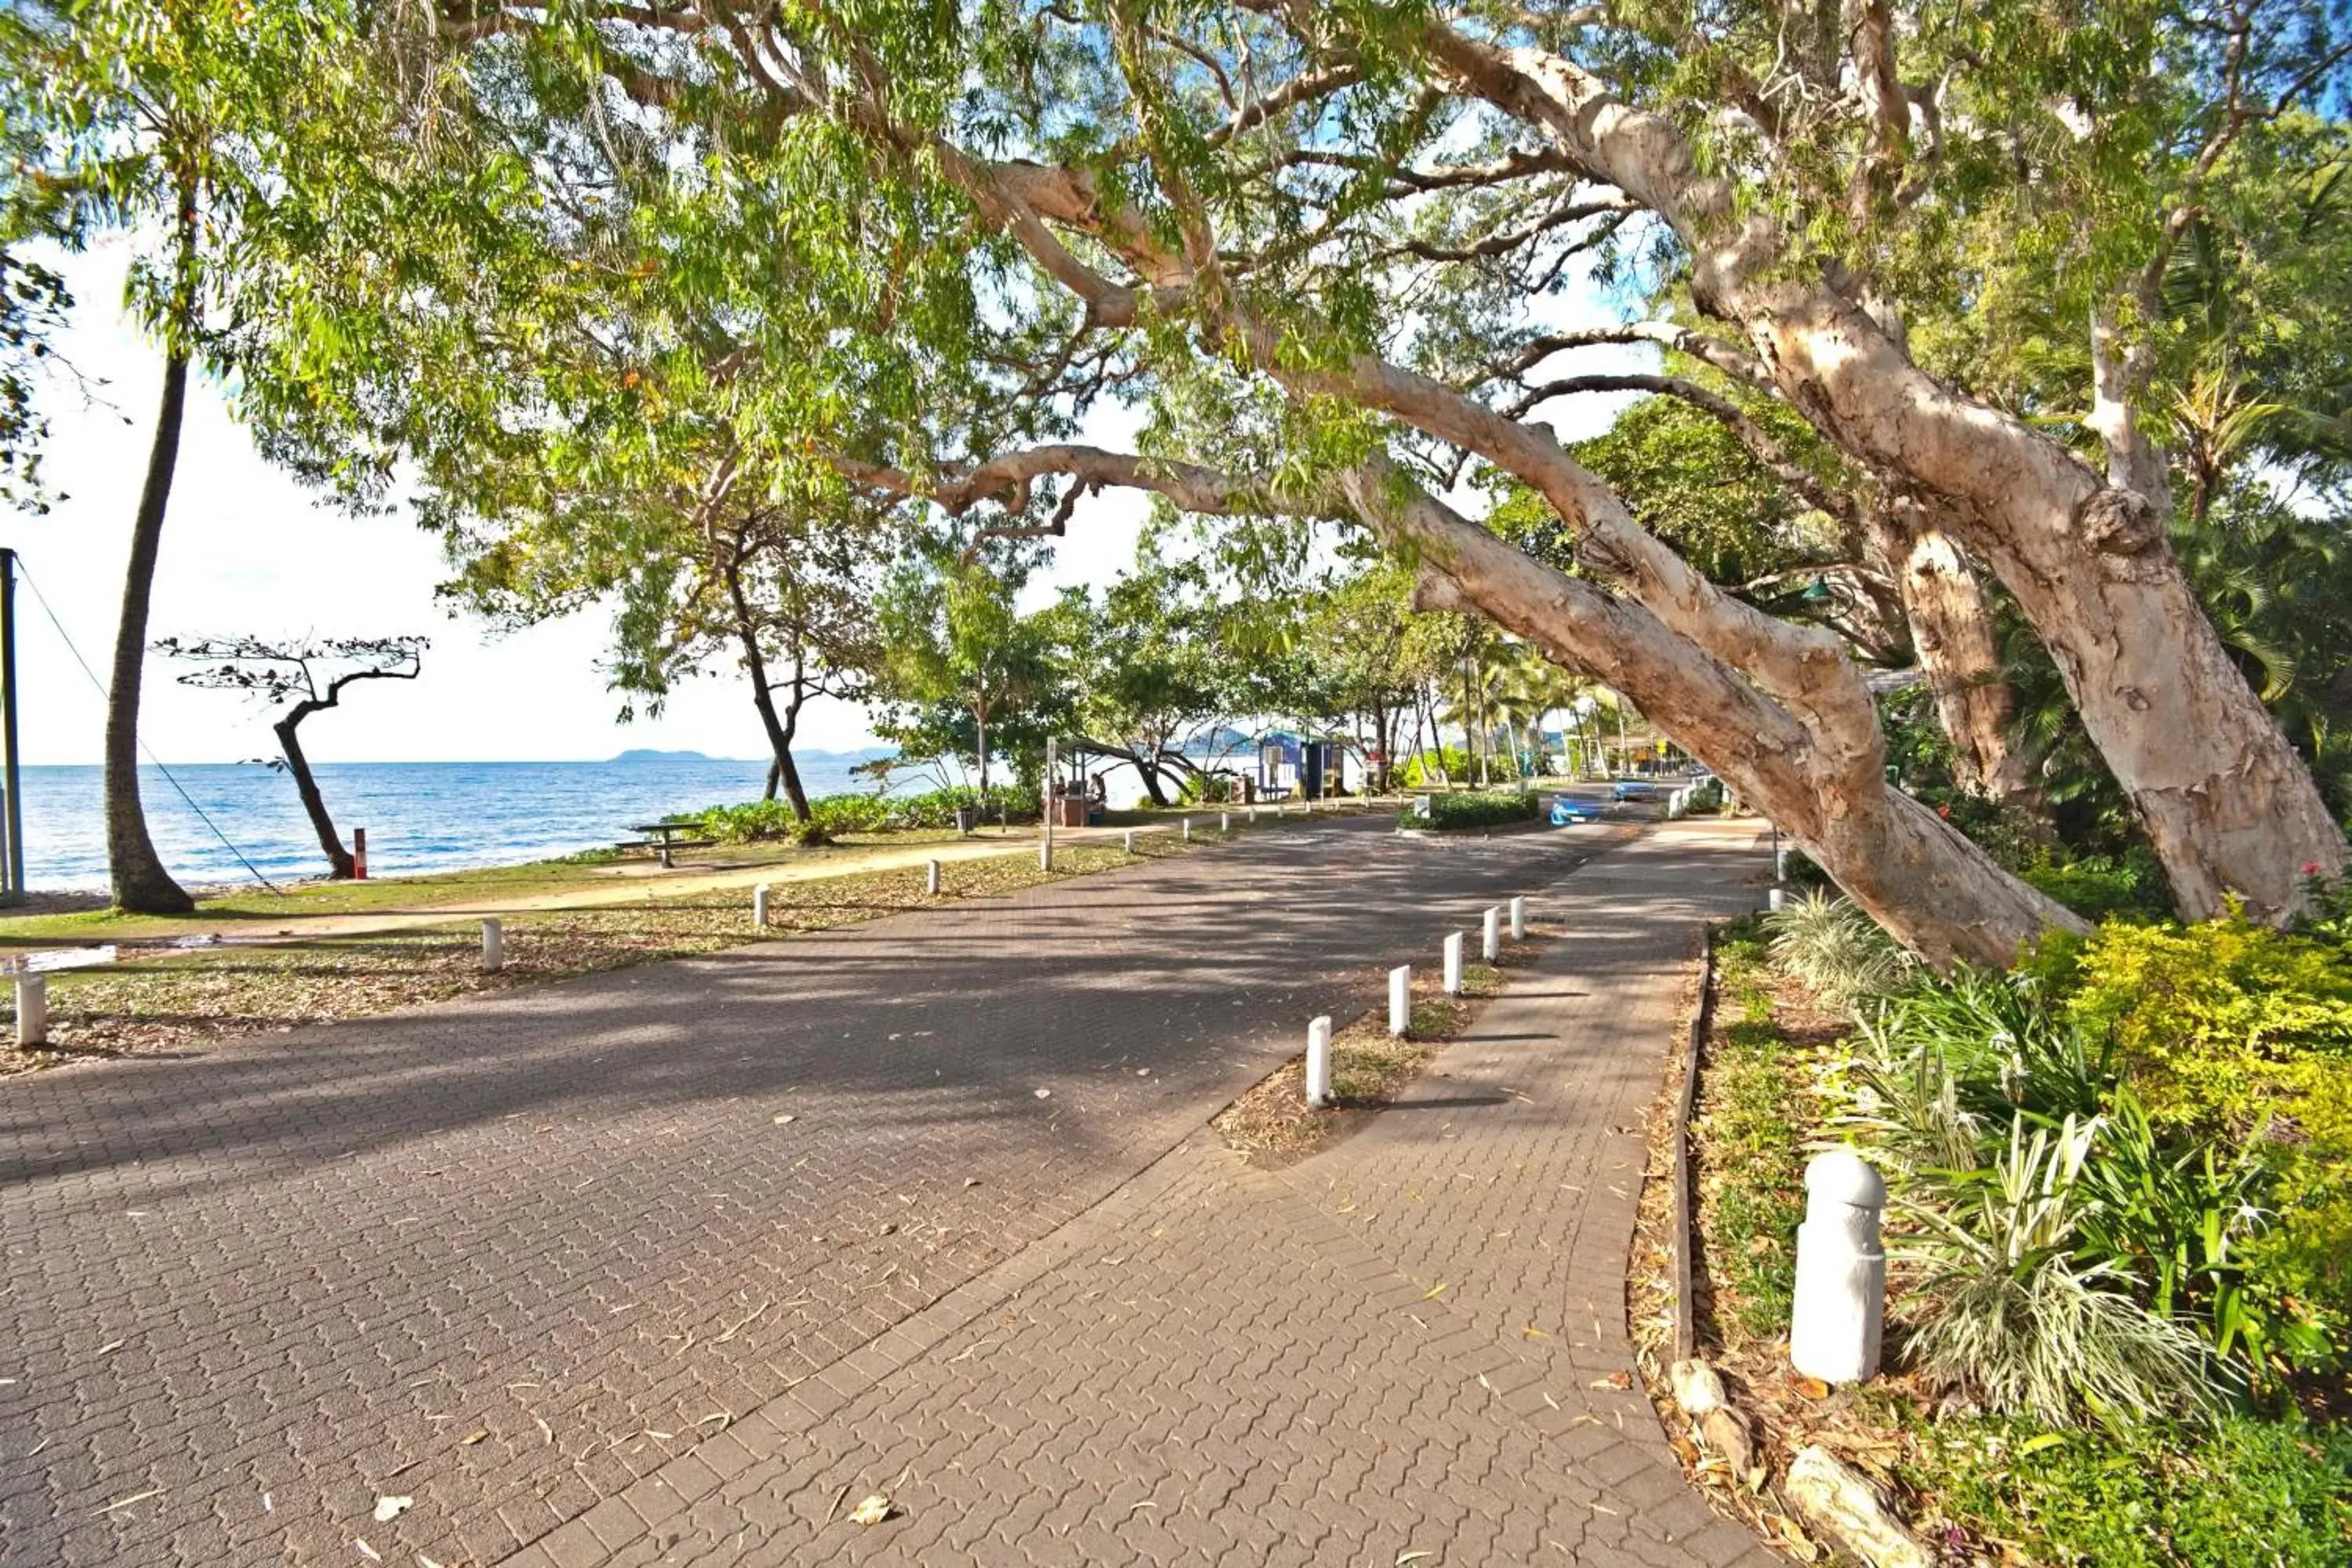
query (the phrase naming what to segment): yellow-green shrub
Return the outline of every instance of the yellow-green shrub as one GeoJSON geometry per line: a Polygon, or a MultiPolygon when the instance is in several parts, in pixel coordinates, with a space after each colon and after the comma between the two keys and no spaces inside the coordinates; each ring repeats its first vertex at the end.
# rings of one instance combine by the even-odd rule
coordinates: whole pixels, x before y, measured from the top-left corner
{"type": "Polygon", "coordinates": [[[2191,926],[2112,923],[2097,930],[2079,949],[2064,1014],[2112,1049],[2112,1066],[2131,1083],[2156,1128],[2237,1145],[2253,1142],[2275,1154],[2280,1170],[2275,1222],[2249,1249],[2250,1268],[2266,1292],[2291,1307],[2299,1301],[2336,1318],[2352,1312],[2352,956],[2336,943],[2269,929],[2233,916],[2191,926]]]}

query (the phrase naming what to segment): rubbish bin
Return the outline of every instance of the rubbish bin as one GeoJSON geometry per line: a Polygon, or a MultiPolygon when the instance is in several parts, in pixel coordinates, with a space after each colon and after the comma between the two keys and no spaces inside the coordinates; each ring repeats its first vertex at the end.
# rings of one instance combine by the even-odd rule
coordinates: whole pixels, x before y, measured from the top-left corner
{"type": "Polygon", "coordinates": [[[971,806],[958,806],[955,811],[955,826],[959,835],[969,836],[977,825],[980,815],[978,808],[971,806]]]}

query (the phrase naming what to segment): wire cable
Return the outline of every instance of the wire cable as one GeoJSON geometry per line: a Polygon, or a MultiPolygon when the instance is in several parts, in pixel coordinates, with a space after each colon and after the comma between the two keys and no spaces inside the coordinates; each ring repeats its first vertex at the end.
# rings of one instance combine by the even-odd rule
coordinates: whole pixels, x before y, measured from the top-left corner
{"type": "MultiPolygon", "coordinates": [[[[142,739],[138,743],[140,752],[161,773],[188,807],[256,880],[276,896],[284,897],[284,891],[261,873],[193,797],[142,739]]],[[[102,698],[109,696],[108,689],[87,661],[24,563],[24,556],[19,551],[16,556],[18,572],[72,658],[102,698]]]]}

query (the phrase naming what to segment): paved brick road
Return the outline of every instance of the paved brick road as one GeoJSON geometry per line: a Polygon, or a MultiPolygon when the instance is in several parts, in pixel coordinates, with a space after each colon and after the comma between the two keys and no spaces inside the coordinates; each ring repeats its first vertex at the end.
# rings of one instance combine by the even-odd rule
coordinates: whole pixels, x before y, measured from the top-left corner
{"type": "Polygon", "coordinates": [[[1694,1565],[1777,1562],[1746,1528],[1716,1519],[1685,1484],[1644,1397],[1630,1384],[1622,1279],[1644,1152],[1635,1124],[1655,1089],[1701,918],[1753,907],[1739,875],[1761,865],[1750,831],[1690,824],[1601,859],[1543,901],[1569,931],[1398,1103],[1360,1133],[1276,1175],[1250,1172],[1202,1134],[1075,1222],[515,1558],[509,1568],[800,1563],[1094,1564],[1127,1563],[1694,1565]],[[880,1489],[902,1510],[869,1531],[845,1518],[858,1499],[880,1489]]]}
{"type": "Polygon", "coordinates": [[[1202,856],[737,952],[268,1038],[189,1061],[91,1064],[0,1085],[0,1560],[9,1563],[361,1563],[361,1540],[389,1563],[487,1563],[595,1509],[634,1480],[845,1357],[938,1300],[1098,1203],[1292,1049],[1307,1016],[1370,1002],[1370,967],[1426,948],[1484,901],[1552,881],[1582,854],[1573,836],[1422,843],[1336,823],[1256,837],[1202,856]],[[368,1518],[380,1495],[415,1500],[392,1524],[368,1518]]]}

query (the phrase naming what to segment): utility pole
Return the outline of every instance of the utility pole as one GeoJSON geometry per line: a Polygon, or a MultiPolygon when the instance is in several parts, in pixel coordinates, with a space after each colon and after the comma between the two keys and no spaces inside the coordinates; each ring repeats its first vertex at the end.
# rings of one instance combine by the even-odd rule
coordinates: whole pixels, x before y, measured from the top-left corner
{"type": "Polygon", "coordinates": [[[26,898],[26,884],[18,743],[18,684],[16,654],[15,599],[16,552],[0,547],[0,905],[20,905],[26,898]]]}

